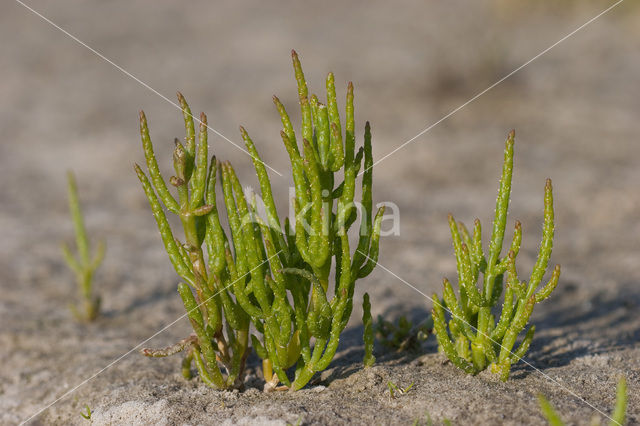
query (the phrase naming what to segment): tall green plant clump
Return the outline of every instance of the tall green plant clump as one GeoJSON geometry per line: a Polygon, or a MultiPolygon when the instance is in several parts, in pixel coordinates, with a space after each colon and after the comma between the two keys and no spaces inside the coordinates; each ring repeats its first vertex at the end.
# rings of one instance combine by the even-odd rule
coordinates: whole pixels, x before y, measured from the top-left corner
{"type": "Polygon", "coordinates": [[[254,194],[247,198],[231,164],[208,157],[206,115],[200,117],[199,139],[196,144],[195,124],[187,102],[179,93],[186,131],[185,143],[176,140],[173,158],[175,173],[169,183],[176,188],[178,199],[172,195],[159,171],[144,114],[140,113],[140,127],[149,178],[137,164],[136,171],[148,198],[167,252],[176,271],[184,281],[177,287],[195,332],[174,346],[160,350],[144,349],[146,356],[167,356],[186,349],[182,373],[189,378],[193,361],[204,383],[219,389],[241,387],[245,362],[251,345],[262,360],[267,389],[275,389],[279,383],[292,390],[300,389],[319,371],[328,367],[336,352],[340,336],[352,312],[355,281],[370,274],[377,262],[380,228],[384,209],[380,208],[372,219],[372,159],[370,126],[365,124],[364,145],[356,152],[353,100],[353,85],[349,83],[346,97],[345,128],[343,132],[337,105],[333,73],[326,80],[326,106],[314,95],[310,96],[297,53],[292,53],[302,118],[299,143],[284,105],[274,95],[274,101],[283,125],[281,136],[290,159],[295,187],[295,217],[280,221],[267,171],[248,133],[241,127],[241,135],[252,158],[266,212],[266,220],[257,214],[258,203],[254,194]],[[165,215],[165,209],[180,217],[185,239],[184,243],[176,239],[165,215]],[[358,244],[354,251],[350,249],[348,234],[359,215],[361,220],[358,244]],[[364,160],[360,210],[354,201],[357,176],[364,160]],[[221,226],[218,191],[222,197],[230,233],[221,226]],[[332,269],[336,280],[332,287],[329,282],[332,269]],[[295,365],[292,379],[287,370],[295,365]],[[250,335],[249,324],[257,333],[250,335]]]}
{"type": "Polygon", "coordinates": [[[439,346],[453,364],[470,374],[476,374],[489,366],[504,382],[508,378],[512,364],[517,363],[527,352],[535,331],[535,326],[529,327],[518,347],[514,350],[518,337],[527,325],[535,304],[547,298],[557,286],[560,274],[560,265],[556,266],[550,279],[542,288],[538,290],[548,265],[552,250],[554,230],[554,215],[551,179],[547,179],[545,187],[543,235],[536,263],[528,281],[521,281],[516,268],[516,260],[520,247],[522,236],[521,224],[516,220],[512,243],[506,256],[501,256],[511,189],[515,135],[513,130],[507,138],[504,155],[504,161],[497,199],[488,257],[484,254],[481,238],[481,225],[479,219],[475,220],[473,234],[469,233],[466,227],[449,215],[449,222],[457,264],[459,291],[458,297],[448,280],[444,279],[443,303],[434,295],[433,319],[439,346]],[[497,322],[492,309],[500,302],[503,291],[506,286],[501,310],[497,322]],[[481,288],[476,287],[481,273],[481,288]],[[445,315],[445,307],[450,315],[448,319],[445,315]]]}

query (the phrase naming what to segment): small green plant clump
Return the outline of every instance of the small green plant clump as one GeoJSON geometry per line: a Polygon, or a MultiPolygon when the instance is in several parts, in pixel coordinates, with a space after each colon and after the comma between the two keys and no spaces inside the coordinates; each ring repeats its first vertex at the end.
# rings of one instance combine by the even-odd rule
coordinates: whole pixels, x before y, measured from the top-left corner
{"type": "Polygon", "coordinates": [[[195,333],[173,346],[161,350],[143,349],[143,354],[157,358],[186,350],[182,373],[189,378],[193,361],[204,383],[219,389],[242,387],[245,361],[249,353],[249,342],[263,362],[265,390],[302,388],[314,374],[327,368],[336,353],[340,335],[351,316],[355,282],[372,271],[377,261],[380,228],[384,207],[372,218],[372,156],[370,126],[365,125],[364,144],[356,153],[353,99],[353,85],[349,82],[346,101],[346,124],[343,132],[337,105],[333,73],[326,80],[327,101],[324,106],[315,95],[310,96],[297,54],[292,52],[302,118],[301,149],[288,114],[276,96],[274,101],[283,125],[281,137],[290,158],[295,189],[295,218],[285,218],[283,227],[277,212],[267,171],[248,133],[241,127],[241,135],[252,158],[267,219],[259,217],[256,194],[245,194],[231,164],[208,157],[206,115],[200,115],[199,139],[197,143],[194,121],[187,101],[179,94],[186,132],[185,143],[176,140],[173,158],[175,173],[169,180],[179,196],[174,198],[159,171],[144,114],[140,113],[140,129],[149,177],[136,164],[135,169],[149,201],[167,252],[176,271],[183,280],[178,289],[195,333]],[[176,240],[164,209],[180,217],[185,241],[176,240]],[[360,215],[360,230],[357,248],[352,252],[349,245],[349,230],[360,215]],[[216,188],[219,184],[230,232],[222,227],[216,188]],[[363,162],[361,209],[354,202],[357,176],[363,162]],[[335,285],[329,286],[330,275],[335,276],[335,285]],[[288,369],[296,366],[291,379],[288,369]],[[251,324],[256,333],[249,333],[251,324]]]}
{"type": "Polygon", "coordinates": [[[431,316],[417,324],[407,319],[404,315],[399,317],[396,323],[386,320],[379,314],[375,328],[376,333],[380,342],[386,347],[392,349],[398,353],[407,351],[410,352],[419,352],[421,349],[421,345],[429,336],[433,330],[433,321],[431,316]]]}
{"type": "Polygon", "coordinates": [[[92,411],[88,404],[85,404],[84,409],[85,410],[84,412],[80,412],[80,414],[83,418],[87,420],[91,420],[92,415],[92,411]]]}
{"type": "Polygon", "coordinates": [[[90,246],[79,201],[76,181],[73,174],[70,170],[67,174],[70,213],[72,218],[75,233],[78,256],[74,257],[68,245],[64,243],[62,245],[62,252],[65,260],[70,269],[75,273],[79,292],[81,299],[81,308],[71,303],[70,308],[75,317],[81,321],[92,321],[96,319],[99,314],[101,299],[98,295],[95,295],[92,286],[93,277],[96,270],[100,265],[104,257],[106,247],[103,241],[99,241],[95,255],[91,257],[89,252],[90,246]]]}
{"type": "Polygon", "coordinates": [[[462,223],[458,223],[449,214],[449,222],[457,264],[459,293],[457,297],[448,279],[444,279],[443,303],[435,294],[432,314],[439,346],[453,364],[470,374],[477,374],[491,365],[491,370],[499,375],[506,382],[512,365],[516,363],[526,354],[536,329],[533,325],[528,329],[518,347],[514,350],[518,337],[527,325],[535,304],[549,297],[558,284],[561,266],[556,266],[548,283],[538,290],[551,255],[554,231],[554,215],[551,179],[547,179],[545,187],[543,236],[536,262],[528,282],[520,281],[516,266],[516,257],[519,251],[522,237],[521,223],[516,221],[512,243],[506,256],[501,256],[511,189],[514,149],[514,133],[512,130],[506,141],[503,170],[498,193],[488,258],[483,253],[480,221],[476,219],[472,235],[462,223]],[[506,287],[501,311],[496,322],[492,310],[500,300],[504,287],[506,287]],[[475,284],[482,273],[481,290],[475,284]],[[445,306],[450,315],[448,322],[445,316],[445,306]]]}
{"type": "MultiPolygon", "coordinates": [[[[625,378],[621,378],[618,383],[617,388],[616,405],[613,413],[610,419],[609,426],[621,426],[625,423],[627,403],[627,387],[625,378]]],[[[557,412],[546,398],[541,393],[538,398],[541,411],[550,426],[564,426],[565,424],[557,412]]],[[[591,422],[592,425],[597,425],[601,424],[596,416],[591,422]]]]}

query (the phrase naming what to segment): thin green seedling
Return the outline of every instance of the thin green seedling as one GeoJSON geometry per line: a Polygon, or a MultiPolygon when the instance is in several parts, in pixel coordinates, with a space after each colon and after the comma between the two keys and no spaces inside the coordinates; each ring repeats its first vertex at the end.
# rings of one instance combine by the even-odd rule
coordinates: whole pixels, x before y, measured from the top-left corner
{"type": "Polygon", "coordinates": [[[80,415],[87,420],[91,420],[92,414],[92,412],[88,404],[85,404],[85,410],[84,412],[80,412],[80,415]]]}
{"type": "MultiPolygon", "coordinates": [[[[433,426],[433,422],[429,413],[427,412],[425,412],[424,417],[425,417],[425,421],[424,426],[433,426]]],[[[415,421],[411,424],[414,426],[420,426],[424,423],[421,423],[421,418],[419,417],[413,420],[415,421]]]]}
{"type": "Polygon", "coordinates": [[[368,293],[365,293],[363,299],[363,314],[364,338],[364,346],[365,352],[363,362],[365,368],[371,366],[375,363],[376,359],[373,354],[374,340],[374,328],[371,313],[371,306],[368,293]]]}
{"type": "Polygon", "coordinates": [[[98,243],[95,255],[91,258],[90,251],[90,245],[79,200],[76,179],[72,172],[68,170],[67,175],[69,207],[74,227],[78,257],[74,257],[68,245],[63,243],[61,248],[65,260],[70,269],[75,273],[78,288],[82,302],[82,307],[78,308],[75,304],[70,305],[71,311],[78,320],[85,321],[94,321],[99,314],[101,301],[100,296],[94,294],[93,287],[93,275],[102,262],[105,254],[106,246],[102,240],[98,243]]]}
{"type": "Polygon", "coordinates": [[[550,259],[553,244],[554,224],[553,194],[551,180],[547,179],[544,193],[544,213],[543,234],[536,262],[528,281],[520,281],[516,266],[516,257],[519,253],[522,236],[521,222],[516,221],[512,242],[506,256],[501,256],[511,189],[513,166],[515,132],[511,131],[506,141],[502,176],[500,181],[488,257],[484,254],[481,238],[481,225],[479,219],[475,220],[472,235],[461,221],[456,223],[453,215],[449,214],[449,223],[457,265],[459,293],[457,297],[448,279],[444,278],[444,289],[442,302],[435,294],[432,315],[439,346],[452,363],[469,374],[476,374],[488,367],[504,381],[508,379],[512,365],[518,362],[527,352],[535,331],[535,325],[528,328],[518,347],[514,349],[519,336],[529,321],[534,305],[548,298],[557,286],[560,274],[560,265],[556,266],[549,281],[539,289],[550,259]],[[494,316],[493,309],[501,299],[503,287],[506,287],[498,320],[494,316]],[[481,290],[476,286],[481,273],[481,290]],[[445,307],[451,316],[447,321],[445,315],[445,307]]]}
{"type": "MultiPolygon", "coordinates": [[[[425,422],[423,423],[420,422],[420,418],[415,419],[413,423],[413,426],[418,426],[422,425],[427,426],[433,426],[434,424],[429,413],[427,412],[426,411],[424,417],[426,417],[425,422]]],[[[445,426],[451,426],[451,421],[446,418],[442,419],[442,424],[445,426]]]]}
{"type": "MultiPolygon", "coordinates": [[[[609,423],[610,426],[621,426],[625,423],[627,404],[627,386],[625,378],[621,378],[617,385],[616,400],[616,404],[609,423]]],[[[544,395],[539,394],[538,399],[541,411],[550,426],[564,426],[565,424],[561,417],[544,395]]],[[[591,422],[592,425],[596,426],[602,423],[595,417],[591,422]]]]}

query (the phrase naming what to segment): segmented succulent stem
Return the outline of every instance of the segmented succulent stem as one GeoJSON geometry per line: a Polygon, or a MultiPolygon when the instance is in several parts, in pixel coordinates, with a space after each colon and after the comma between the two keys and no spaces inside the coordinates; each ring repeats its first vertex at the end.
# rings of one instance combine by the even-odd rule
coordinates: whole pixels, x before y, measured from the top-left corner
{"type": "Polygon", "coordinates": [[[365,353],[363,363],[365,367],[369,367],[374,364],[376,359],[373,354],[374,338],[374,331],[373,322],[371,314],[371,306],[368,293],[365,293],[363,297],[363,315],[364,337],[364,341],[365,353]]]}
{"type": "MultiPolygon", "coordinates": [[[[617,385],[616,398],[616,405],[610,419],[609,426],[621,426],[625,424],[627,403],[627,389],[626,380],[623,376],[619,381],[617,385]]],[[[549,401],[541,394],[538,395],[538,400],[542,414],[550,426],[564,426],[565,423],[549,401]]],[[[598,424],[597,418],[591,420],[591,424],[598,424]]]]}
{"type": "Polygon", "coordinates": [[[227,255],[228,240],[219,220],[215,188],[218,165],[216,157],[208,158],[207,117],[201,113],[197,141],[194,120],[184,96],[177,94],[182,109],[186,134],[184,144],[176,140],[173,156],[175,175],[168,180],[177,191],[177,199],[170,193],[159,171],[144,113],[140,112],[140,126],[143,146],[150,180],[138,164],[134,167],[149,202],[169,258],[177,273],[186,282],[179,285],[178,289],[195,334],[166,350],[142,349],[142,353],[147,356],[167,356],[185,350],[186,354],[182,366],[183,376],[191,377],[190,366],[193,361],[203,382],[210,386],[220,389],[240,386],[248,349],[248,333],[249,321],[246,313],[239,307],[233,292],[234,286],[242,286],[250,270],[246,263],[227,255]],[[182,225],[183,243],[177,239],[166,216],[165,209],[178,216],[182,225]]]}

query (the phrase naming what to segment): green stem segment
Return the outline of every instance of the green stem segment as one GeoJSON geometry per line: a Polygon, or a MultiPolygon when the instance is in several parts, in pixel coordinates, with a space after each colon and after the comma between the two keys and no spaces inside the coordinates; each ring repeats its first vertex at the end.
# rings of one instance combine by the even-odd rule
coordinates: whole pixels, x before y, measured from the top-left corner
{"type": "Polygon", "coordinates": [[[93,294],[92,283],[95,271],[100,265],[104,258],[106,247],[103,241],[99,242],[94,257],[90,256],[90,244],[85,227],[84,220],[78,196],[77,185],[75,177],[71,171],[67,171],[67,176],[69,200],[69,207],[74,227],[76,243],[78,254],[77,258],[74,257],[69,247],[65,244],[62,245],[62,252],[65,260],[69,267],[75,274],[78,287],[82,301],[83,309],[78,309],[75,305],[71,305],[71,310],[78,319],[82,321],[92,321],[96,319],[99,313],[101,298],[93,294]]]}

